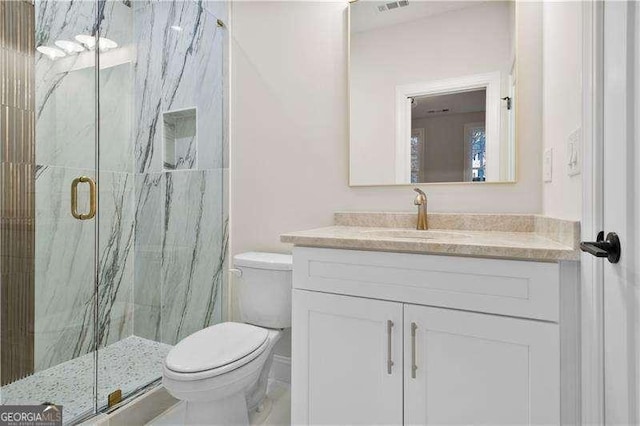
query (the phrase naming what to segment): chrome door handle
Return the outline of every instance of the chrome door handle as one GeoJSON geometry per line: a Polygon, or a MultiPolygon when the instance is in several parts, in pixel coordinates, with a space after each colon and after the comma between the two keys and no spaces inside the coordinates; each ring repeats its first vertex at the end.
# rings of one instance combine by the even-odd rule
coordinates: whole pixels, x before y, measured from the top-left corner
{"type": "Polygon", "coordinates": [[[392,328],[394,324],[393,321],[389,320],[387,322],[387,338],[388,336],[387,343],[387,374],[392,374],[392,366],[395,364],[392,360],[392,328]]]}
{"type": "Polygon", "coordinates": [[[411,373],[411,377],[415,379],[416,377],[416,372],[418,368],[416,364],[416,331],[418,327],[417,327],[416,323],[412,322],[411,325],[411,342],[412,360],[411,373]]]}
{"type": "Polygon", "coordinates": [[[73,179],[71,186],[71,213],[73,217],[79,220],[87,220],[93,218],[96,213],[96,186],[95,182],[92,178],[85,176],[81,176],[73,179]],[[78,213],[77,202],[77,198],[78,185],[81,183],[88,183],[90,193],[89,212],[85,213],[78,213]]]}

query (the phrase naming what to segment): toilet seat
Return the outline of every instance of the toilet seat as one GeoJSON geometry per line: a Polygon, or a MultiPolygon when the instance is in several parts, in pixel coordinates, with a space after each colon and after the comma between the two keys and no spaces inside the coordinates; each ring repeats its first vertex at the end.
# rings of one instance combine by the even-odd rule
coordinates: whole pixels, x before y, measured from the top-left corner
{"type": "Polygon", "coordinates": [[[194,380],[214,377],[242,367],[258,357],[269,345],[269,331],[263,328],[243,323],[225,322],[201,330],[191,335],[180,342],[170,351],[165,360],[165,373],[177,380],[194,380]]]}

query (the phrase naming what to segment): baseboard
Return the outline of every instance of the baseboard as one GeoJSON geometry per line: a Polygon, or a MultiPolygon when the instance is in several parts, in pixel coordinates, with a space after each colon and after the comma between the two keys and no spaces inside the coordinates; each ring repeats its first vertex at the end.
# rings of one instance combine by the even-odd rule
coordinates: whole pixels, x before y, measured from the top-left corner
{"type": "MultiPolygon", "coordinates": [[[[130,402],[110,414],[102,414],[83,423],[81,425],[102,426],[126,425],[131,424],[144,424],[150,421],[180,402],[174,398],[161,386],[157,387],[135,398],[130,402]]],[[[271,379],[290,384],[291,380],[291,358],[280,355],[274,355],[270,375],[271,379]]]]}
{"type": "Polygon", "coordinates": [[[287,383],[291,383],[291,358],[280,355],[274,354],[270,375],[272,379],[287,383]]]}
{"type": "Polygon", "coordinates": [[[82,423],[81,426],[112,426],[135,425],[142,425],[146,424],[166,411],[180,402],[170,395],[162,385],[158,385],[153,389],[140,395],[135,397],[129,402],[108,414],[102,413],[82,423]]]}

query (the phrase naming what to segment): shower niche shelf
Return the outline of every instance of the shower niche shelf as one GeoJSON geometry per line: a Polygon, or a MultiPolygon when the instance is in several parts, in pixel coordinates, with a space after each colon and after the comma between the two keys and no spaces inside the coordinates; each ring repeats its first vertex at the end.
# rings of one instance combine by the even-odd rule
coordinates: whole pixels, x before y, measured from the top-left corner
{"type": "Polygon", "coordinates": [[[164,144],[163,165],[165,170],[188,170],[197,168],[197,113],[196,108],[189,108],[175,111],[168,111],[163,113],[163,134],[164,144]]]}

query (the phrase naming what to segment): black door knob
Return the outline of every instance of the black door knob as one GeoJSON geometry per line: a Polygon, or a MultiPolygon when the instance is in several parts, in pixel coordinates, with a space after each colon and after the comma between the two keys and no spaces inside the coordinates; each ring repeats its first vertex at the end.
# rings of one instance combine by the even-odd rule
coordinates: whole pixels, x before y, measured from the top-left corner
{"type": "Polygon", "coordinates": [[[608,233],[605,240],[604,237],[604,232],[602,231],[598,234],[597,241],[593,242],[580,242],[580,249],[597,257],[606,257],[610,263],[618,263],[621,253],[621,248],[619,239],[616,233],[612,232],[608,233]]]}

